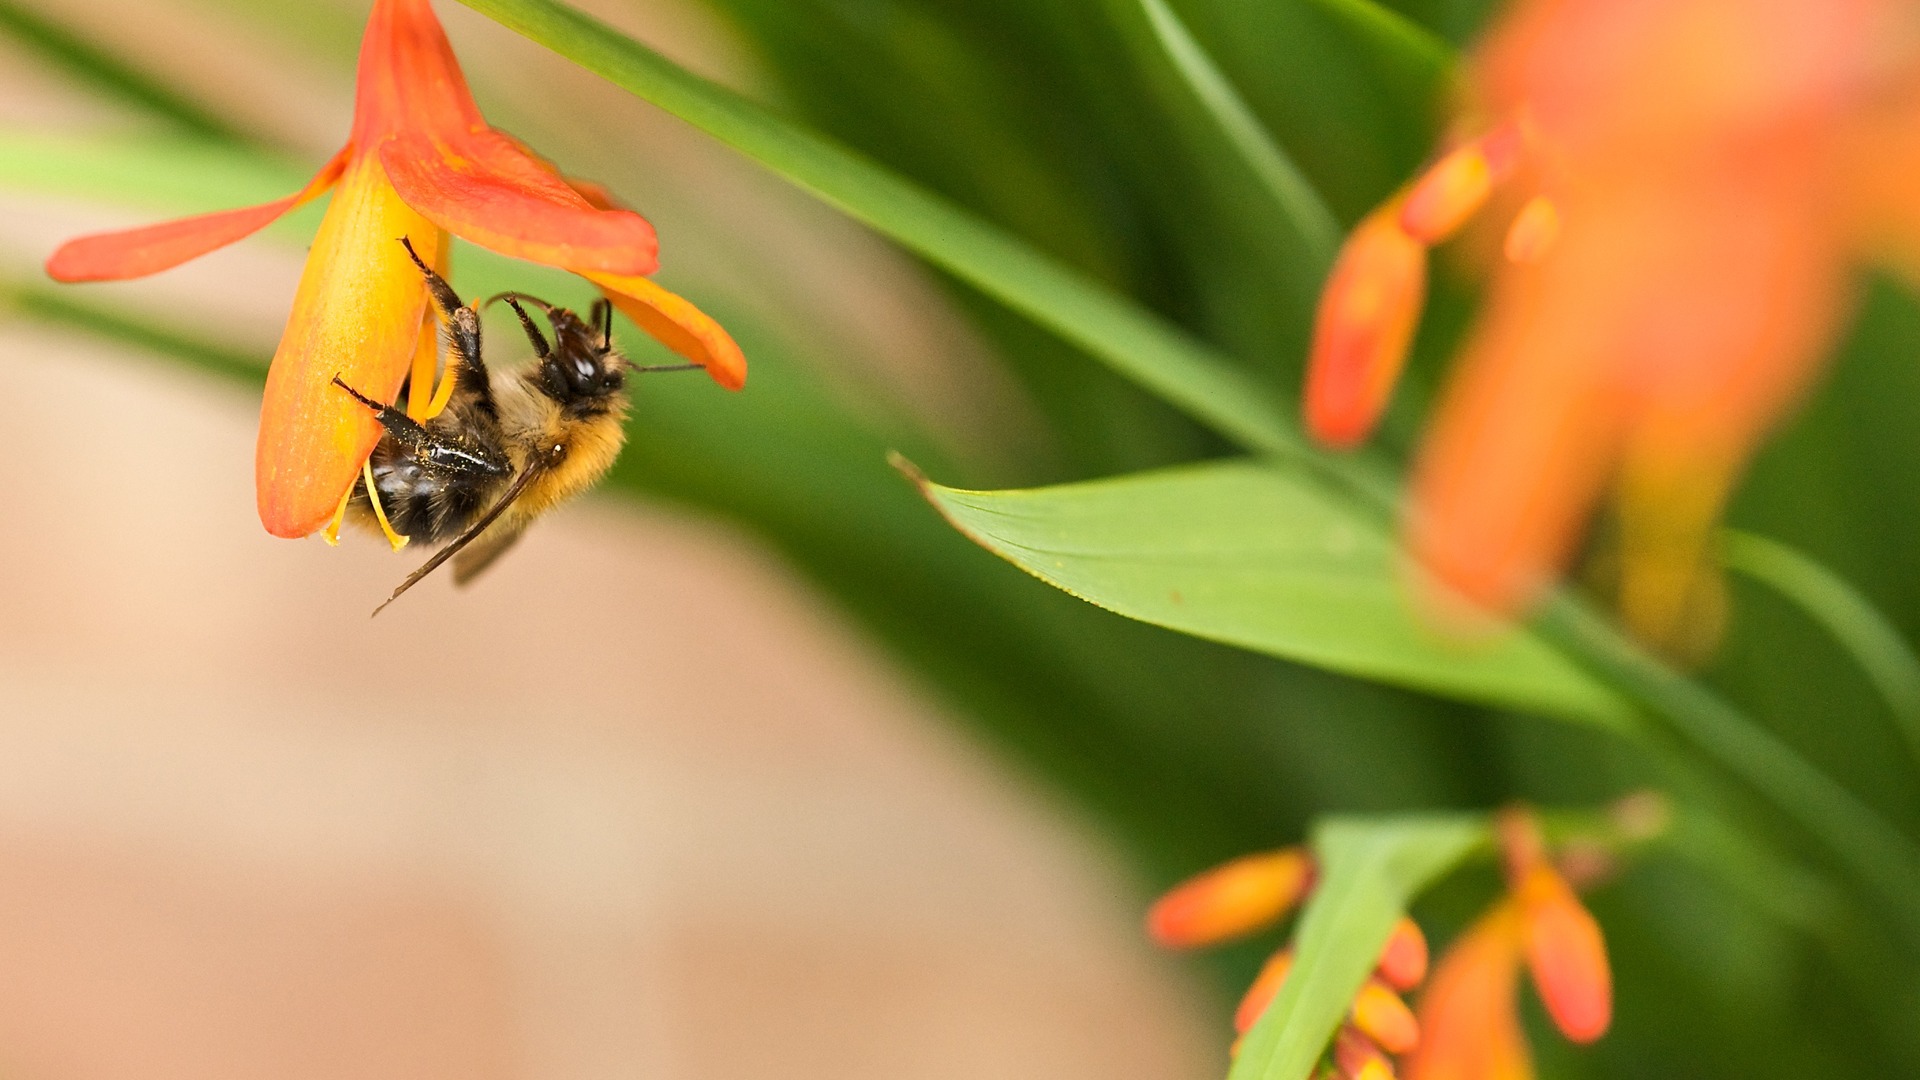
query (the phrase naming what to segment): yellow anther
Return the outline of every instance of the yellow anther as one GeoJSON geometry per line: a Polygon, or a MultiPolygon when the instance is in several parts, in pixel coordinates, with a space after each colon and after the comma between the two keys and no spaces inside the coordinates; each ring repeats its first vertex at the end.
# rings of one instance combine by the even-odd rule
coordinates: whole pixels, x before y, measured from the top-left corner
{"type": "Polygon", "coordinates": [[[1447,153],[1411,185],[1401,210],[1400,223],[1408,235],[1424,244],[1437,244],[1450,236],[1487,201],[1496,179],[1492,165],[1480,144],[1471,143],[1447,153]]]}
{"type": "Polygon", "coordinates": [[[351,484],[343,494],[339,504],[327,527],[322,534],[324,541],[330,546],[338,546],[339,540],[339,534],[344,518],[345,512],[353,490],[351,484]]]}
{"type": "Polygon", "coordinates": [[[446,366],[443,376],[429,404],[425,415],[419,419],[428,420],[439,415],[446,407],[456,386],[462,363],[457,359],[450,359],[446,366]]]}
{"type": "Polygon", "coordinates": [[[1559,212],[1556,205],[1548,196],[1540,195],[1530,200],[1515,217],[1505,238],[1504,250],[1506,258],[1515,264],[1528,265],[1536,263],[1545,257],[1558,237],[1561,225],[1559,212]]]}
{"type": "Polygon", "coordinates": [[[380,528],[395,552],[402,550],[409,542],[410,538],[399,534],[393,529],[382,507],[369,460],[363,466],[363,477],[370,504],[380,528]]]}

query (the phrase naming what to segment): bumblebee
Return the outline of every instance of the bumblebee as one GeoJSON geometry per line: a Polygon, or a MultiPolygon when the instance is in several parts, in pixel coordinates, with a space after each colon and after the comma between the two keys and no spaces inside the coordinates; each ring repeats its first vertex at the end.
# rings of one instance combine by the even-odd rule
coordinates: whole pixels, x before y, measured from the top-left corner
{"type": "Polygon", "coordinates": [[[332,383],[370,410],[385,431],[346,504],[349,517],[390,534],[445,546],[400,584],[374,615],[451,558],[456,582],[466,584],[512,546],[537,516],[598,483],[620,454],[629,402],[626,380],[628,373],[699,370],[698,364],[639,367],[613,347],[609,302],[597,299],[584,320],[569,310],[521,293],[504,293],[485,302],[505,301],[514,311],[537,357],[527,370],[490,373],[482,358],[480,316],[401,238],[402,245],[426,279],[432,303],[446,322],[441,335],[450,368],[451,393],[441,410],[423,421],[371,398],[335,376],[332,383]],[[554,337],[550,343],[524,305],[540,310],[554,337]]]}

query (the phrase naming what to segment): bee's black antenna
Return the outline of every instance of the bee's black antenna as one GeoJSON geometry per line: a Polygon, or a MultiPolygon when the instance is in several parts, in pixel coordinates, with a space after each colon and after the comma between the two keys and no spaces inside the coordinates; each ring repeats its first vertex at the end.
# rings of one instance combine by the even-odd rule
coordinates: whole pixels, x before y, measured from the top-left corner
{"type": "Polygon", "coordinates": [[[599,332],[601,339],[601,348],[603,352],[611,350],[612,308],[608,300],[603,297],[594,301],[590,311],[590,321],[599,332]]]}
{"type": "Polygon", "coordinates": [[[508,291],[497,294],[487,299],[482,306],[489,307],[493,304],[505,300],[517,300],[534,305],[545,313],[550,314],[553,309],[552,305],[537,297],[519,291],[508,291]]]}
{"type": "Polygon", "coordinates": [[[634,364],[630,361],[626,361],[627,368],[634,373],[661,373],[705,370],[705,365],[694,363],[646,366],[634,364]]]}

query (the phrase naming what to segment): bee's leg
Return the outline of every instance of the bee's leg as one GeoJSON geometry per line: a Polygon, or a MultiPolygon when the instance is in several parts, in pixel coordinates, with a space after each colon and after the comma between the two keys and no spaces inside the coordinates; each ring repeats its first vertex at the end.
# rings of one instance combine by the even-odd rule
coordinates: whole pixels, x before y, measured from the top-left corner
{"type": "MultiPolygon", "coordinates": [[[[406,236],[399,240],[411,259],[424,275],[432,302],[446,322],[446,337],[458,364],[452,378],[444,380],[425,413],[428,418],[438,414],[456,389],[474,396],[485,411],[494,412],[490,383],[482,356],[480,320],[474,307],[464,304],[445,279],[421,259],[406,236]]],[[[410,391],[417,394],[424,392],[420,387],[410,391]]]]}
{"type": "Polygon", "coordinates": [[[332,382],[373,412],[390,439],[423,465],[444,475],[497,477],[509,475],[512,465],[502,458],[474,447],[462,445],[439,437],[404,412],[371,399],[349,386],[336,375],[332,382]]]}

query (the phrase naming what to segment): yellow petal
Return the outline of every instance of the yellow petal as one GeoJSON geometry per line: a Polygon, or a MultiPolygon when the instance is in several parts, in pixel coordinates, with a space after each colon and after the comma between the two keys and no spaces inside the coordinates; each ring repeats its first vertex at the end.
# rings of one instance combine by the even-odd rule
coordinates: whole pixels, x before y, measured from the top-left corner
{"type": "Polygon", "coordinates": [[[375,400],[394,400],[419,342],[426,301],[425,283],[398,241],[406,236],[429,262],[439,257],[446,235],[399,200],[376,160],[361,155],[350,163],[316,236],[266,385],[256,457],[257,500],[262,523],[273,536],[302,537],[324,527],[382,433],[371,412],[331,383],[335,376],[375,400]]]}

